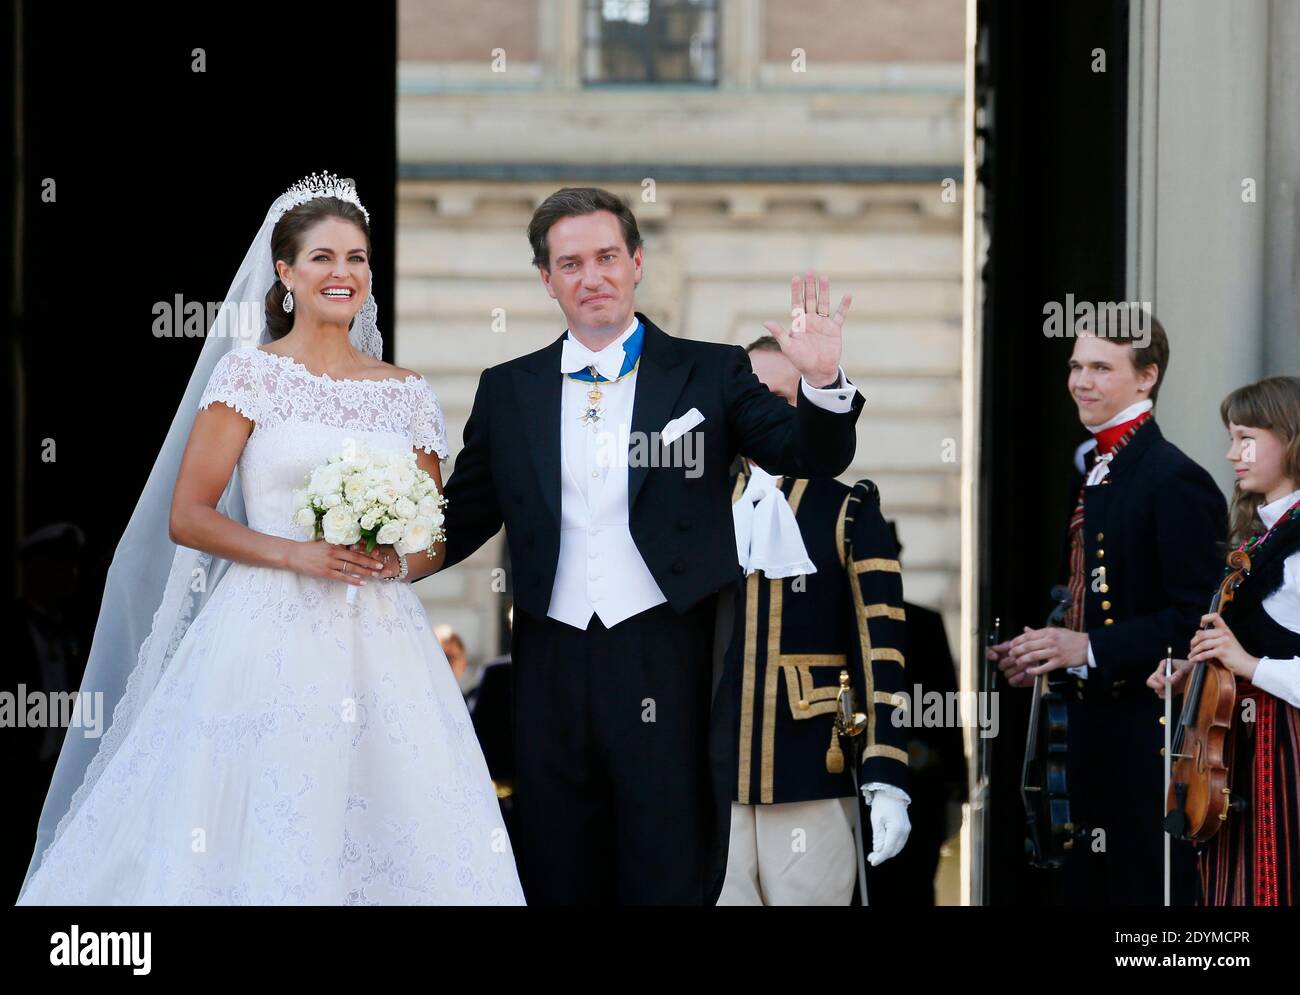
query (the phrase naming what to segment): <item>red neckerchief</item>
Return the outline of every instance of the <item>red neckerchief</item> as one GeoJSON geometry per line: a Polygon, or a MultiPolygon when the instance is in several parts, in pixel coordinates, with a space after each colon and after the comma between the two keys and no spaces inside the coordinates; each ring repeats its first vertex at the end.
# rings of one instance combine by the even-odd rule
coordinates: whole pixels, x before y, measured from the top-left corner
{"type": "Polygon", "coordinates": [[[1152,415],[1154,409],[1148,409],[1134,418],[1122,423],[1096,432],[1093,437],[1097,440],[1097,455],[1103,455],[1111,451],[1119,439],[1131,428],[1137,426],[1152,415]]]}

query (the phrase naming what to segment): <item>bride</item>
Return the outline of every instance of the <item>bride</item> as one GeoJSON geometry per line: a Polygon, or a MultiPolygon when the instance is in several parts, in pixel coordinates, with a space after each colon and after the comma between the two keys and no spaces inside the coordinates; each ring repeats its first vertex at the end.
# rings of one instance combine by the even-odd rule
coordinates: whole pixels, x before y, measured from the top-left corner
{"type": "Polygon", "coordinates": [[[411,582],[434,571],[443,553],[401,555],[391,546],[332,546],[294,523],[294,490],[349,437],[374,449],[411,450],[441,489],[440,459],[448,452],[441,407],[425,379],[382,362],[371,287],[369,219],[351,184],[327,173],[302,180],[273,203],[216,318],[179,411],[112,563],[82,688],[114,707],[112,724],[99,743],[69,728],[42,813],[35,852],[17,904],[519,904],[524,897],[487,769],[454,677],[411,582]]]}

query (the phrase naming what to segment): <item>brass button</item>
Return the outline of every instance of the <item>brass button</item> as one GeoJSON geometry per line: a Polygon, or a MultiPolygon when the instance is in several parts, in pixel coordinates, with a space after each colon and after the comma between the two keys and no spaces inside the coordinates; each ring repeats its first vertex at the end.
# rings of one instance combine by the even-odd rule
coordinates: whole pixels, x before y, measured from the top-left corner
{"type": "Polygon", "coordinates": [[[1104,621],[1104,625],[1108,626],[1113,624],[1113,619],[1108,617],[1104,621]]]}
{"type": "Polygon", "coordinates": [[[1096,552],[1096,557],[1099,559],[1104,558],[1104,553],[1105,553],[1104,549],[1099,548],[1096,552]]]}
{"type": "Polygon", "coordinates": [[[1099,531],[1096,535],[1096,539],[1100,542],[1104,539],[1104,533],[1099,531]]]}
{"type": "Polygon", "coordinates": [[[1104,583],[1100,585],[1099,589],[1101,593],[1108,593],[1109,589],[1109,585],[1104,583]]]}
{"type": "Polygon", "coordinates": [[[1108,600],[1103,600],[1101,604],[1102,610],[1110,610],[1111,606],[1111,602],[1108,600]]]}
{"type": "Polygon", "coordinates": [[[797,706],[799,710],[804,711],[808,710],[810,706],[808,701],[802,699],[797,702],[797,706]]]}

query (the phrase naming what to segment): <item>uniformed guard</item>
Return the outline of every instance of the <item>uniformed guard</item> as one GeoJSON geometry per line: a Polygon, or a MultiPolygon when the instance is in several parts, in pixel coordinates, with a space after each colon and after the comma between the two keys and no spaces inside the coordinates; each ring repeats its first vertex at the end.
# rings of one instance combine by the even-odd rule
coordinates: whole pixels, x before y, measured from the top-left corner
{"type": "MultiPolygon", "coordinates": [[[[907,731],[891,720],[896,708],[907,708],[904,685],[902,582],[896,544],[880,512],[876,485],[864,479],[852,488],[833,479],[775,478],[746,460],[735,481],[733,505],[740,563],[745,575],[736,599],[733,629],[717,697],[718,707],[727,710],[736,747],[727,872],[719,904],[850,904],[860,855],[853,831],[856,818],[855,772],[870,809],[874,846],[868,860],[874,865],[900,852],[909,833],[907,731]],[[841,672],[846,671],[865,723],[856,743],[836,734],[836,714],[841,672]],[[854,752],[862,757],[856,773],[852,768],[854,752]]],[[[798,378],[793,366],[761,339],[749,347],[756,374],[774,391],[793,400],[798,378]]]]}

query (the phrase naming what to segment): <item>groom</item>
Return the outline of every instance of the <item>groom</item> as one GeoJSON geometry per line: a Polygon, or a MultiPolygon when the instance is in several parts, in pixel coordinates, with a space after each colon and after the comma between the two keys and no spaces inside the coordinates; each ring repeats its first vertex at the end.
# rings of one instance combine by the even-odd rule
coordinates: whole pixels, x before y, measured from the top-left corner
{"type": "Polygon", "coordinates": [[[794,329],[765,323],[804,380],[794,408],[759,383],[743,348],[671,337],[634,309],[634,291],[642,276],[643,248],[635,218],[622,200],[597,187],[556,190],[536,211],[527,230],[543,286],[565,315],[568,331],[542,350],[483,371],[447,494],[445,567],[468,557],[505,525],[516,590],[513,634],[516,855],[529,904],[699,904],[715,900],[725,860],[725,836],[710,773],[708,724],[717,592],[740,578],[730,504],[729,465],[742,450],[769,472],[805,478],[838,475],[850,465],[862,398],[839,367],[847,294],[831,316],[828,282],[794,278],[794,329]]]}

